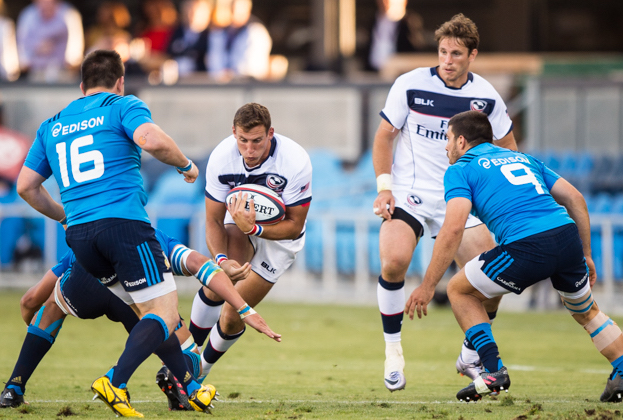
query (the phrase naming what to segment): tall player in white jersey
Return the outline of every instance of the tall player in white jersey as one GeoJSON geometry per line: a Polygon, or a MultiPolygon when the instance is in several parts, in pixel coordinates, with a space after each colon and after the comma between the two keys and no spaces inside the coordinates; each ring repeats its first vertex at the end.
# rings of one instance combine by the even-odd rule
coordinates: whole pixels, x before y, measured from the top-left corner
{"type": "MultiPolygon", "coordinates": [[[[457,113],[470,110],[477,110],[486,113],[492,126],[496,145],[516,150],[516,143],[512,131],[513,125],[507,113],[506,106],[498,93],[485,79],[469,71],[469,67],[476,57],[479,37],[476,25],[461,13],[439,27],[435,34],[438,45],[439,66],[431,68],[418,68],[397,78],[389,93],[373,146],[373,160],[377,181],[378,195],[374,203],[374,213],[384,219],[380,231],[380,248],[381,270],[377,292],[386,345],[385,386],[391,391],[403,389],[407,383],[404,374],[405,363],[401,345],[401,329],[405,302],[404,279],[415,248],[423,232],[423,225],[427,224],[433,238],[437,235],[445,217],[445,207],[443,178],[448,165],[445,148],[447,141],[446,133],[449,119],[457,113]],[[397,137],[399,142],[392,157],[393,143],[397,137]]],[[[485,225],[471,215],[466,224],[462,242],[454,257],[459,268],[477,255],[494,247],[495,243],[485,225]]],[[[471,377],[478,375],[481,364],[477,354],[469,340],[465,340],[457,365],[458,371],[471,377]]],[[[495,316],[500,299],[496,298],[484,305],[492,320],[495,316]]],[[[433,297],[434,289],[420,291],[433,297]]]]}
{"type": "MultiPolygon", "coordinates": [[[[311,186],[312,168],[308,153],[290,138],[274,133],[268,109],[260,104],[250,103],[243,106],[236,112],[233,123],[233,135],[222,141],[211,154],[206,171],[206,241],[210,252],[218,264],[236,285],[236,289],[251,307],[260,303],[279,278],[289,267],[304,244],[306,219],[311,199],[311,186]],[[245,210],[245,197],[241,194],[227,207],[225,201],[230,190],[239,185],[248,183],[261,185],[271,189],[281,196],[286,206],[285,218],[275,224],[258,226],[255,222],[255,212],[251,204],[249,212],[245,210]]],[[[202,345],[207,335],[211,331],[208,343],[204,348],[202,360],[204,374],[208,373],[213,365],[241,336],[245,328],[237,311],[211,290],[202,287],[193,302],[190,329],[198,345],[202,345]]]]}

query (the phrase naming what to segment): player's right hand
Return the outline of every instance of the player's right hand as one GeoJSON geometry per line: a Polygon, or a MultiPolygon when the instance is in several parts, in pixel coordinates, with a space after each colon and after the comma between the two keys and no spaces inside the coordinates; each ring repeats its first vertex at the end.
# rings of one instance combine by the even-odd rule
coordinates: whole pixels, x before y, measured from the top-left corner
{"type": "Polygon", "coordinates": [[[190,183],[194,183],[198,177],[199,175],[199,170],[193,161],[191,169],[187,171],[182,173],[184,177],[185,182],[190,183]]]}
{"type": "Polygon", "coordinates": [[[238,281],[243,280],[247,278],[251,271],[251,265],[247,262],[242,266],[235,260],[230,259],[221,263],[220,267],[234,283],[238,281]]]}
{"type": "Polygon", "coordinates": [[[376,215],[383,218],[383,219],[390,220],[395,208],[395,201],[391,190],[384,190],[379,192],[377,197],[374,202],[373,206],[373,210],[376,215]]]}
{"type": "Polygon", "coordinates": [[[264,334],[276,341],[281,343],[281,335],[274,332],[269,327],[261,316],[257,313],[243,318],[243,322],[248,325],[255,329],[259,332],[264,334]]]}

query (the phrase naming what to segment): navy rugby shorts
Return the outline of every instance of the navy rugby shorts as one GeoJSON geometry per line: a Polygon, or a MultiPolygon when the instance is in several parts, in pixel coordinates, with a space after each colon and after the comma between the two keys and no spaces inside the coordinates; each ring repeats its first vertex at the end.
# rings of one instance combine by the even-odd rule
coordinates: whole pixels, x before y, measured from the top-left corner
{"type": "Polygon", "coordinates": [[[500,296],[500,287],[508,291],[518,294],[522,293],[527,287],[545,279],[550,278],[555,289],[567,293],[575,293],[582,289],[588,280],[588,270],[585,260],[581,241],[576,224],[572,223],[561,226],[508,244],[500,245],[484,253],[470,261],[465,269],[466,274],[470,283],[487,297],[500,296]],[[491,282],[495,283],[499,287],[493,286],[491,282]]]}
{"type": "Polygon", "coordinates": [[[171,269],[168,260],[155,236],[155,231],[149,223],[133,220],[113,218],[110,218],[71,226],[66,231],[66,242],[74,252],[79,263],[105,286],[110,286],[119,281],[127,292],[133,292],[164,282],[163,273],[170,273],[171,269]]]}
{"type": "Polygon", "coordinates": [[[120,299],[100,283],[96,278],[91,275],[77,262],[72,265],[70,270],[66,271],[61,279],[59,288],[65,302],[71,309],[76,316],[81,319],[95,319],[105,315],[111,320],[115,322],[121,322],[129,333],[139,319],[131,307],[127,305],[120,299]]]}

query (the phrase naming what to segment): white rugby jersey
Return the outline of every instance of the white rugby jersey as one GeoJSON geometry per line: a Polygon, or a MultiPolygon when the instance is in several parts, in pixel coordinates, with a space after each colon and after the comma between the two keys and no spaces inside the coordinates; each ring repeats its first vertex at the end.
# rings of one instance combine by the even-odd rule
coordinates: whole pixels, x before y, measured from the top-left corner
{"type": "Polygon", "coordinates": [[[447,142],[446,133],[449,119],[460,112],[475,110],[486,113],[492,126],[494,139],[501,139],[512,130],[512,122],[507,113],[506,106],[499,94],[488,81],[474,73],[468,73],[468,81],[460,88],[447,87],[434,68],[418,68],[397,78],[389,93],[381,116],[393,126],[401,130],[395,151],[392,169],[392,180],[396,189],[406,189],[423,188],[427,190],[438,190],[443,195],[444,188],[443,179],[449,163],[445,148],[447,142]]]}
{"type": "MultiPolygon", "coordinates": [[[[263,186],[269,188],[279,194],[287,207],[302,205],[308,205],[312,197],[311,185],[312,177],[312,167],[308,153],[299,144],[284,136],[275,133],[272,138],[268,157],[262,164],[251,169],[247,168],[237,146],[237,141],[233,135],[225,139],[214,149],[209,158],[206,170],[206,183],[205,196],[213,200],[224,203],[228,192],[236,186],[249,183],[263,186]]],[[[228,213],[225,219],[231,221],[231,217],[228,213]]]]}

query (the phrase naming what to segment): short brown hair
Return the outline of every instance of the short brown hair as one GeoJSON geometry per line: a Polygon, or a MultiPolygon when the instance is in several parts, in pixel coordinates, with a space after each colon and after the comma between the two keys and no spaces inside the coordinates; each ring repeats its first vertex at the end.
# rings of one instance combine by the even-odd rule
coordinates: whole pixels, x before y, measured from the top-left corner
{"type": "Polygon", "coordinates": [[[469,145],[473,147],[482,143],[492,143],[493,139],[492,127],[486,114],[478,111],[465,111],[454,116],[449,120],[448,125],[456,137],[463,136],[469,145]]]}
{"type": "Polygon", "coordinates": [[[470,19],[461,13],[459,13],[443,24],[435,31],[435,39],[438,45],[443,38],[455,38],[463,45],[468,48],[468,54],[470,54],[473,50],[478,48],[479,44],[479,34],[475,23],[470,19]]]}
{"type": "Polygon", "coordinates": [[[271,119],[269,111],[265,106],[255,103],[247,103],[237,110],[233,122],[234,127],[241,127],[244,131],[248,131],[260,125],[265,127],[266,133],[271,127],[271,119]]]}
{"type": "Polygon", "coordinates": [[[103,87],[108,89],[113,88],[118,79],[124,76],[124,67],[123,62],[119,54],[113,50],[96,50],[87,55],[83,61],[81,68],[82,82],[84,91],[96,87],[103,87]]]}

